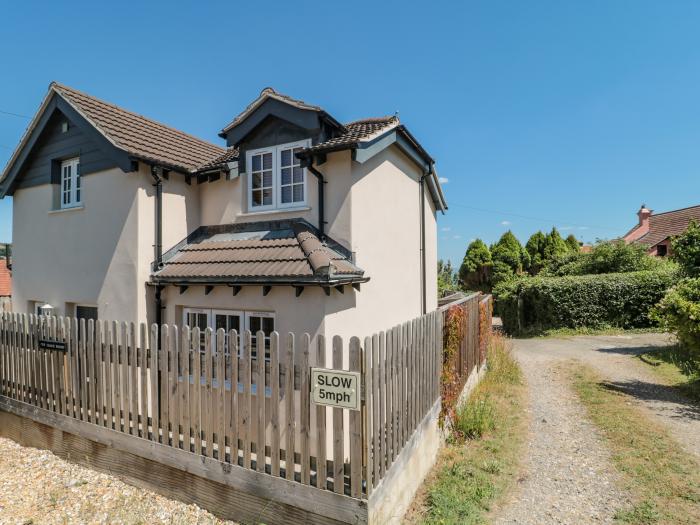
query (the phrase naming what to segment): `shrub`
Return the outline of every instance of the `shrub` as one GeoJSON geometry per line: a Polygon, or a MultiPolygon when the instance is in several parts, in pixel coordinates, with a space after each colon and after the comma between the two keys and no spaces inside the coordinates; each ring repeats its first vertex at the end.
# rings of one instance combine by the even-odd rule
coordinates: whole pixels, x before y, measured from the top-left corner
{"type": "Polygon", "coordinates": [[[570,253],[563,257],[553,260],[543,274],[548,275],[575,275],[598,274],[631,272],[656,269],[665,266],[670,266],[666,260],[648,255],[645,246],[634,243],[627,244],[623,241],[601,241],[596,244],[590,253],[570,253]]]}
{"type": "Polygon", "coordinates": [[[569,234],[566,238],[565,241],[568,246],[570,251],[574,253],[578,253],[580,250],[580,244],[578,240],[573,234],[569,234]]]}
{"type": "Polygon", "coordinates": [[[545,235],[540,231],[536,231],[528,240],[525,247],[530,257],[530,263],[528,267],[529,272],[533,275],[538,273],[545,265],[545,259],[544,250],[546,239],[545,235]]]}
{"type": "Polygon", "coordinates": [[[686,231],[672,240],[672,257],[681,267],[683,271],[687,276],[694,277],[700,276],[700,227],[695,220],[690,222],[686,231]]]}
{"type": "Polygon", "coordinates": [[[661,327],[668,331],[676,334],[681,345],[688,350],[693,361],[700,367],[700,278],[689,278],[683,280],[673,287],[653,311],[652,315],[654,319],[658,321],[661,327]]]}
{"type": "Polygon", "coordinates": [[[567,328],[591,328],[595,329],[611,327],[632,328],[653,326],[654,321],[650,316],[650,309],[663,298],[666,292],[677,279],[677,272],[670,270],[660,270],[598,275],[523,278],[503,283],[494,289],[497,313],[501,316],[505,330],[511,333],[535,333],[550,329],[567,328]]]}

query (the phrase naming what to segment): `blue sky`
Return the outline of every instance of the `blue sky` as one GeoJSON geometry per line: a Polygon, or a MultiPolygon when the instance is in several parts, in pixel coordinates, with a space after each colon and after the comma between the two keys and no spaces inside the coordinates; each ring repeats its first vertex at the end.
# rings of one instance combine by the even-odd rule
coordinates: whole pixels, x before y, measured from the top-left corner
{"type": "MultiPolygon", "coordinates": [[[[492,243],[509,227],[523,242],[534,230],[557,227],[586,241],[617,236],[633,225],[641,202],[658,211],[699,204],[700,136],[700,2],[603,1],[373,2],[135,2],[23,2],[4,8],[0,47],[0,166],[5,164],[29,120],[1,112],[32,116],[53,79],[217,143],[217,132],[266,86],[322,106],[341,121],[398,112],[405,123],[437,161],[450,209],[440,220],[440,255],[458,264],[469,241],[477,236],[492,243]]],[[[11,240],[11,199],[0,200],[0,241],[11,240]]]]}

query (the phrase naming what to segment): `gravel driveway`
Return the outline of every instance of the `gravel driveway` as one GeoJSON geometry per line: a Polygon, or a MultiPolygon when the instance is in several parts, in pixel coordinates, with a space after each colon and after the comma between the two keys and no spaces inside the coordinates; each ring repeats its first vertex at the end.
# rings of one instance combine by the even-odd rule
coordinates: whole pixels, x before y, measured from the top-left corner
{"type": "Polygon", "coordinates": [[[529,386],[530,438],[522,477],[511,501],[496,513],[494,523],[519,523],[534,524],[557,523],[611,523],[615,510],[628,506],[629,496],[620,490],[619,476],[611,464],[609,452],[604,446],[596,429],[588,422],[584,410],[571,391],[566,378],[566,363],[576,359],[592,367],[609,383],[629,395],[631,400],[667,428],[677,441],[689,452],[700,455],[700,408],[686,400],[672,388],[659,383],[657,378],[635,356],[646,351],[671,344],[669,336],[662,334],[637,334],[614,336],[586,336],[515,340],[515,350],[529,386]]]}

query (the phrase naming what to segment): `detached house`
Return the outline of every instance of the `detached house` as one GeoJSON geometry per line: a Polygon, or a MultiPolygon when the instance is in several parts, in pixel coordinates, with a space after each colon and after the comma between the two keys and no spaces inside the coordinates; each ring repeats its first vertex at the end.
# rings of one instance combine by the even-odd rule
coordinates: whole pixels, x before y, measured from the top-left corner
{"type": "Polygon", "coordinates": [[[694,206],[655,214],[643,204],[637,213],[638,223],[622,237],[626,243],[636,242],[646,246],[649,255],[665,256],[670,255],[672,237],[682,234],[688,227],[691,220],[700,221],[700,206],[694,206]]]}
{"type": "Polygon", "coordinates": [[[319,107],[267,89],[219,132],[226,147],[215,145],[60,84],[54,82],[0,178],[0,196],[13,195],[13,303],[15,311],[150,323],[158,322],[241,329],[333,335],[369,334],[436,308],[436,213],[447,209],[431,157],[397,117],[371,118],[344,124],[319,107]]]}

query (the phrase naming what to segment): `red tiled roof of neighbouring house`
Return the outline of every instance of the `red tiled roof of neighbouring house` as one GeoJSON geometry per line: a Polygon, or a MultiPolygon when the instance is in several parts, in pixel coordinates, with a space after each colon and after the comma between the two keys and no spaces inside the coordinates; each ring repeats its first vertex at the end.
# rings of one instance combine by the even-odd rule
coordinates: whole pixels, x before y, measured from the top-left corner
{"type": "Polygon", "coordinates": [[[224,154],[226,149],[117,106],[101,100],[69,87],[54,82],[50,87],[63,97],[117,147],[136,157],[161,163],[176,168],[194,171],[200,166],[224,154]]]}
{"type": "Polygon", "coordinates": [[[12,295],[12,283],[11,270],[7,266],[7,260],[4,258],[0,258],[0,297],[12,295]]]}
{"type": "Polygon", "coordinates": [[[346,250],[330,239],[322,242],[316,229],[304,220],[293,220],[201,227],[177,246],[165,254],[163,268],[155,272],[152,278],[154,282],[193,283],[213,283],[224,282],[233,284],[258,283],[262,282],[296,284],[347,284],[366,281],[363,270],[354,264],[346,250]]]}
{"type": "MultiPolygon", "coordinates": [[[[687,228],[691,219],[700,222],[700,205],[680,209],[656,214],[652,213],[648,218],[648,231],[639,237],[634,239],[634,241],[652,247],[668,238],[682,234],[687,228]]],[[[641,226],[637,225],[628,232],[624,237],[626,238],[635,232],[641,226]]]]}

